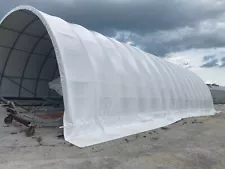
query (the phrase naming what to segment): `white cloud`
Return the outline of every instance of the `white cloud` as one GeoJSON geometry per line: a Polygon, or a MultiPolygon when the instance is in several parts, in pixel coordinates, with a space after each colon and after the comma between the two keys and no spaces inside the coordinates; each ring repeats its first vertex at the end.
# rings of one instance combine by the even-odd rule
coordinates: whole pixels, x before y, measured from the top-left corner
{"type": "Polygon", "coordinates": [[[208,68],[202,68],[201,66],[203,63],[203,57],[209,55],[215,55],[216,58],[219,59],[223,58],[225,54],[225,48],[211,48],[209,49],[192,49],[180,52],[175,52],[167,54],[165,59],[171,62],[182,66],[189,69],[191,71],[195,73],[202,78],[205,82],[208,81],[212,82],[225,86],[225,78],[224,74],[225,72],[225,68],[216,67],[208,68]]]}

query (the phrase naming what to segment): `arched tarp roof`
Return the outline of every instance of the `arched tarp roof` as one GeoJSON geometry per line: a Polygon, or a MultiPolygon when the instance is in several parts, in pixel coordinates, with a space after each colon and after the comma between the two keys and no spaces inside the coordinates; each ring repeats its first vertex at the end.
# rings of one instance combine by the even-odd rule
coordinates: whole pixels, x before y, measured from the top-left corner
{"type": "Polygon", "coordinates": [[[211,96],[208,88],[200,78],[193,73],[187,70],[177,66],[144,52],[137,48],[124,44],[95,32],[92,32],[78,25],[69,23],[59,18],[43,13],[32,7],[26,6],[22,6],[13,10],[6,15],[1,22],[0,37],[0,48],[1,94],[20,97],[25,96],[33,97],[49,95],[48,82],[57,77],[57,68],[59,67],[61,81],[65,108],[64,119],[64,131],[65,139],[70,142],[81,147],[96,144],[170,124],[182,118],[191,116],[208,115],[214,112],[211,96]]]}

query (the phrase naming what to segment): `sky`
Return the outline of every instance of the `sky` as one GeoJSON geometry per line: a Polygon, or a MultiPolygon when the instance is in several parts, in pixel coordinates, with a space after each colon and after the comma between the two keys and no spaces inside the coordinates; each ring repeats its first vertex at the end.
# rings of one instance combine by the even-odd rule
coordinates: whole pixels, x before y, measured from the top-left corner
{"type": "Polygon", "coordinates": [[[62,18],[67,21],[81,25],[89,29],[117,39],[118,40],[138,47],[145,51],[184,67],[194,72],[198,75],[206,82],[216,83],[225,86],[225,9],[225,0],[3,0],[0,1],[0,19],[11,9],[19,5],[31,5],[42,11],[62,18]]]}

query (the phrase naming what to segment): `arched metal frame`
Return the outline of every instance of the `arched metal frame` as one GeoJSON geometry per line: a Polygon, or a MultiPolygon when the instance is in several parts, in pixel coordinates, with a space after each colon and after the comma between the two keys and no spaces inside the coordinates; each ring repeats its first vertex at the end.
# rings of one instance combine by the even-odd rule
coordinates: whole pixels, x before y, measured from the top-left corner
{"type": "Polygon", "coordinates": [[[33,95],[37,96],[38,83],[39,83],[40,78],[42,70],[47,60],[50,56],[54,50],[53,46],[50,51],[46,56],[44,60],[41,65],[40,70],[38,74],[38,75],[35,88],[35,94],[33,95]]]}
{"type": "MultiPolygon", "coordinates": [[[[31,22],[26,25],[20,33],[19,35],[15,40],[9,53],[7,59],[3,68],[3,70],[2,75],[4,75],[5,71],[7,65],[9,60],[14,48],[16,45],[18,41],[23,34],[27,29],[31,25],[35,22],[39,20],[39,19],[37,16],[36,18],[31,21],[31,22]]],[[[4,76],[1,76],[0,81],[0,86],[1,86],[3,77],[4,76]]]]}
{"type": "Polygon", "coordinates": [[[19,98],[21,94],[21,88],[23,81],[25,72],[28,64],[30,60],[31,56],[36,48],[38,44],[39,44],[43,37],[47,35],[47,33],[48,35],[47,30],[37,41],[31,51],[28,57],[27,61],[23,70],[23,72],[21,78],[19,92],[19,98]]]}
{"type": "MultiPolygon", "coordinates": [[[[28,11],[21,10],[20,12],[25,13],[23,14],[32,16],[31,21],[24,23],[23,29],[20,31],[14,28],[8,27],[4,23],[4,21],[0,26],[0,31],[2,30],[6,30],[12,32],[14,32],[18,34],[13,43],[12,46],[4,45],[5,44],[0,44],[0,48],[10,49],[7,56],[3,67],[2,72],[0,72],[0,86],[2,87],[3,82],[5,78],[13,83],[18,86],[19,86],[18,97],[21,97],[23,92],[27,92],[33,96],[33,97],[37,97],[38,93],[38,86],[40,81],[42,81],[46,83],[54,79],[56,73],[58,70],[58,64],[56,63],[52,65],[57,65],[52,68],[53,74],[54,75],[49,75],[49,79],[46,79],[41,77],[42,71],[49,57],[50,57],[53,53],[55,57],[54,48],[50,39],[48,36],[48,33],[46,29],[43,25],[44,30],[45,29],[44,33],[40,34],[40,36],[26,32],[30,27],[38,21],[41,19],[28,11]],[[13,52],[14,51],[22,52],[28,54],[27,59],[23,68],[22,69],[22,73],[20,77],[12,75],[6,75],[6,72],[7,66],[11,66],[13,65],[8,65],[13,52]],[[28,66],[31,58],[33,54],[42,57],[44,57],[39,69],[37,73],[37,76],[33,78],[29,77],[25,77],[26,71],[30,71],[28,70],[28,66]],[[17,44],[22,36],[23,35],[24,35],[35,38],[37,39],[33,46],[30,50],[26,50],[18,48],[17,49],[17,44]],[[41,54],[35,51],[40,43],[42,43],[42,40],[45,40],[50,41],[52,46],[49,48],[49,52],[45,54],[41,54]],[[24,82],[24,80],[30,80],[35,83],[34,90],[30,90],[23,86],[24,82]],[[20,80],[19,82],[17,81],[20,80]]],[[[48,92],[46,93],[46,97],[50,97],[51,95],[51,90],[52,89],[48,88],[48,92]]],[[[44,24],[41,21],[40,23],[44,24]]]]}

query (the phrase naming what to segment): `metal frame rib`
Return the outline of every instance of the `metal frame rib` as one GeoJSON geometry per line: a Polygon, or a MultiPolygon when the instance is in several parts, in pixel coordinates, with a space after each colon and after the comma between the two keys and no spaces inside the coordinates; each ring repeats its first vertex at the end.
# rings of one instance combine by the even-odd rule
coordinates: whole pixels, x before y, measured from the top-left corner
{"type": "Polygon", "coordinates": [[[32,54],[42,39],[42,37],[43,37],[47,34],[48,34],[47,30],[38,40],[34,45],[29,55],[24,67],[21,78],[20,82],[19,93],[19,98],[21,95],[21,91],[22,87],[21,89],[23,82],[25,73],[29,62],[32,54]]]}
{"type": "Polygon", "coordinates": [[[39,71],[36,83],[35,90],[35,95],[34,95],[36,98],[38,86],[38,82],[39,82],[42,70],[47,60],[50,56],[54,50],[54,47],[52,47],[49,53],[48,52],[48,56],[47,54],[43,62],[42,63],[41,68],[40,66],[40,71],[39,71]]]}
{"type": "Polygon", "coordinates": [[[39,19],[37,16],[36,18],[29,22],[23,29],[17,37],[14,42],[12,46],[11,50],[10,50],[4,65],[2,73],[0,79],[0,86],[2,86],[3,76],[5,72],[8,62],[13,51],[13,49],[16,45],[21,36],[22,34],[23,36],[23,34],[29,27],[31,25],[35,22],[39,20],[39,19]]]}

